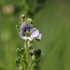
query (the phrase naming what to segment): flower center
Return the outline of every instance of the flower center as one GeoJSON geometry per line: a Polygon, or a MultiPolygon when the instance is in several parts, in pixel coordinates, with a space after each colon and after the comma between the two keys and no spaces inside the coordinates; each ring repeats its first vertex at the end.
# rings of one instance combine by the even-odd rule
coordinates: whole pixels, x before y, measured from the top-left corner
{"type": "Polygon", "coordinates": [[[29,28],[28,31],[27,29],[25,33],[24,31],[25,36],[29,36],[28,37],[31,35],[30,30],[29,28]]]}

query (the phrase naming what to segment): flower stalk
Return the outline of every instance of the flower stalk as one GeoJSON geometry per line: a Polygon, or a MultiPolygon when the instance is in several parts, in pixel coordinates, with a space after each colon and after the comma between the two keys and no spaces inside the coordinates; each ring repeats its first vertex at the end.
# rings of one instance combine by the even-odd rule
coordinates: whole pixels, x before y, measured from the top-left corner
{"type": "MultiPolygon", "coordinates": [[[[29,65],[29,51],[28,44],[28,40],[26,40],[25,43],[26,55],[26,60],[28,64],[29,65]]],[[[29,66],[28,66],[28,67],[29,67],[29,66]]]]}
{"type": "Polygon", "coordinates": [[[40,31],[36,28],[33,28],[33,25],[31,23],[33,22],[31,18],[30,19],[28,18],[26,19],[24,15],[22,16],[23,22],[22,21],[21,25],[17,25],[18,27],[16,28],[19,28],[19,32],[20,30],[19,34],[22,39],[24,39],[25,43],[24,42],[24,47],[22,48],[17,48],[16,52],[17,52],[16,64],[19,69],[20,70],[32,70],[37,67],[35,66],[38,65],[39,62],[41,57],[41,49],[32,49],[33,45],[32,47],[32,43],[37,42],[41,40],[42,34],[38,32],[40,31]],[[31,55],[31,59],[29,58],[31,55]]]}

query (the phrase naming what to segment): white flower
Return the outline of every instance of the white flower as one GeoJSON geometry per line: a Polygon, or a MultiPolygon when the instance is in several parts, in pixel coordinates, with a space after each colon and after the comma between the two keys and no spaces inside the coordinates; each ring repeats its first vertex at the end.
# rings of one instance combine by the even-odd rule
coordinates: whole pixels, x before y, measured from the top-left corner
{"type": "Polygon", "coordinates": [[[23,22],[20,27],[20,37],[25,40],[27,40],[27,39],[31,41],[35,38],[40,40],[42,35],[43,34],[39,34],[39,30],[35,28],[33,28],[32,24],[28,22],[23,22]],[[29,34],[29,35],[28,36],[28,34],[29,34]]]}

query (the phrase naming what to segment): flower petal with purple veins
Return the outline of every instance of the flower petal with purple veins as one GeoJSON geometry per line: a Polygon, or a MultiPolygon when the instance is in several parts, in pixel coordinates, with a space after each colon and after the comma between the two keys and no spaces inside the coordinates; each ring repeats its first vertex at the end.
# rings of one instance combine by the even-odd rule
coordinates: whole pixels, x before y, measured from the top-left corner
{"type": "Polygon", "coordinates": [[[39,34],[36,38],[36,39],[41,40],[42,34],[39,34]]]}
{"type": "Polygon", "coordinates": [[[33,37],[28,37],[24,35],[22,31],[20,33],[20,37],[25,40],[29,40],[32,41],[33,39],[33,37]]]}
{"type": "Polygon", "coordinates": [[[33,37],[37,37],[39,35],[39,31],[35,28],[34,27],[31,31],[31,36],[33,37]]]}
{"type": "Polygon", "coordinates": [[[31,41],[35,38],[39,40],[41,39],[42,34],[39,34],[39,33],[38,29],[34,28],[33,27],[31,23],[27,22],[23,22],[20,27],[20,33],[19,33],[21,38],[25,40],[30,40],[31,41]]]}
{"type": "Polygon", "coordinates": [[[21,38],[27,40],[28,39],[27,36],[24,35],[22,31],[19,33],[21,38]]]}
{"type": "Polygon", "coordinates": [[[23,22],[20,27],[20,29],[21,31],[26,32],[28,30],[32,29],[33,27],[31,23],[27,22],[23,22]]]}

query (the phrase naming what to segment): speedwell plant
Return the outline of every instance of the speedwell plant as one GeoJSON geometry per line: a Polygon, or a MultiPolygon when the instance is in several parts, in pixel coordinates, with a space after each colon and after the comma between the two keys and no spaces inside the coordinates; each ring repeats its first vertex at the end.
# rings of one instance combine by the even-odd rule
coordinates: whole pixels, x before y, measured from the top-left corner
{"type": "Polygon", "coordinates": [[[23,14],[21,17],[23,21],[21,23],[15,26],[19,29],[19,34],[21,38],[25,41],[24,45],[25,46],[19,49],[18,47],[16,51],[17,53],[16,64],[18,68],[18,70],[34,70],[34,69],[38,64],[41,59],[41,49],[32,49],[33,47],[32,48],[32,43],[36,42],[41,40],[42,35],[37,28],[33,27],[32,23],[33,25],[33,20],[30,18],[26,18],[23,14]]]}

